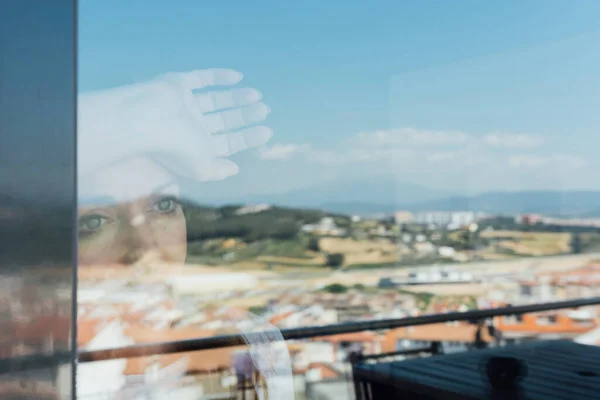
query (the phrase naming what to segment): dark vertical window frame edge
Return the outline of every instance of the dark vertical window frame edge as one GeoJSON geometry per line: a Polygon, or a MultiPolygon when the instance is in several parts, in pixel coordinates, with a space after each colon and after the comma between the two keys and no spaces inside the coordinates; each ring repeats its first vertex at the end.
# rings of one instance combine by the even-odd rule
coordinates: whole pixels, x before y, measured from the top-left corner
{"type": "Polygon", "coordinates": [[[77,338],[78,332],[77,328],[78,316],[78,225],[77,221],[78,217],[78,130],[78,25],[78,0],[72,0],[73,37],[73,99],[73,145],[73,177],[73,209],[72,222],[73,226],[72,233],[72,268],[73,272],[72,281],[72,316],[71,320],[72,328],[72,348],[71,352],[72,356],[71,367],[71,399],[77,400],[77,381],[78,351],[77,338]]]}

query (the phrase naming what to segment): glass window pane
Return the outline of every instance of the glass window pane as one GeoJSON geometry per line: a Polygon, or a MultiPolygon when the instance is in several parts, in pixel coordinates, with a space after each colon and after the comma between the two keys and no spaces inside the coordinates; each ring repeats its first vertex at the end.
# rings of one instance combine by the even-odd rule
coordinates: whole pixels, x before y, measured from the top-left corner
{"type": "MultiPolygon", "coordinates": [[[[428,3],[268,2],[236,5],[107,0],[82,2],[80,9],[78,209],[79,265],[79,346],[84,351],[164,341],[158,352],[174,347],[166,342],[266,330],[274,335],[303,327],[330,327],[332,334],[286,342],[282,348],[280,384],[302,397],[313,383],[336,377],[347,390],[351,358],[428,347],[458,354],[472,349],[538,340],[560,339],[590,341],[597,326],[594,308],[491,317],[353,332],[343,328],[360,321],[387,320],[561,301],[597,296],[600,188],[595,177],[594,129],[598,124],[598,1],[582,1],[572,5],[561,1],[428,3]]],[[[196,352],[113,360],[85,363],[80,392],[90,396],[128,393],[161,384],[213,393],[252,378],[244,369],[252,356],[260,360],[267,344],[241,340],[239,345],[196,352]],[[105,381],[97,379],[102,369],[114,374],[105,381]]]]}
{"type": "Polygon", "coordinates": [[[68,399],[72,395],[74,319],[73,304],[75,287],[74,274],[76,247],[74,225],[76,212],[75,167],[75,2],[66,0],[44,2],[8,0],[2,3],[0,15],[0,50],[2,58],[0,65],[0,399],[68,399]]]}

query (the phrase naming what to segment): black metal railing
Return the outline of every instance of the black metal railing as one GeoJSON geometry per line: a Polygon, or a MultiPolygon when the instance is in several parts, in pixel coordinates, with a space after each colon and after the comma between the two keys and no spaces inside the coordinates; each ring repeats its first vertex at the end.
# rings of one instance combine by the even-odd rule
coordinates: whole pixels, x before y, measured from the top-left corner
{"type": "MultiPolygon", "coordinates": [[[[556,302],[458,312],[425,315],[405,318],[363,321],[332,325],[287,329],[281,330],[281,339],[286,340],[296,340],[373,330],[381,330],[456,321],[480,321],[498,316],[517,315],[562,309],[570,309],[588,306],[600,305],[600,297],[592,297],[556,302]]],[[[159,343],[142,344],[111,349],[87,351],[79,351],[77,357],[79,363],[165,354],[189,352],[244,345],[251,341],[253,336],[261,337],[263,333],[250,333],[246,334],[225,335],[203,338],[195,338],[184,340],[159,343]]],[[[68,364],[72,358],[70,351],[65,353],[44,354],[6,359],[0,359],[0,374],[10,372],[12,373],[43,368],[60,364],[68,364]]]]}
{"type": "MultiPolygon", "coordinates": [[[[600,305],[600,297],[592,297],[556,302],[494,308],[461,312],[452,312],[394,319],[390,319],[363,321],[332,325],[297,328],[281,330],[281,340],[296,340],[358,332],[390,329],[455,321],[478,321],[500,316],[517,315],[562,309],[570,309],[588,306],[600,305]]],[[[259,341],[265,334],[261,332],[254,333],[225,335],[203,338],[196,338],[167,342],[135,345],[111,349],[88,351],[79,351],[78,358],[80,363],[126,358],[196,351],[245,345],[255,337],[259,341]]]]}

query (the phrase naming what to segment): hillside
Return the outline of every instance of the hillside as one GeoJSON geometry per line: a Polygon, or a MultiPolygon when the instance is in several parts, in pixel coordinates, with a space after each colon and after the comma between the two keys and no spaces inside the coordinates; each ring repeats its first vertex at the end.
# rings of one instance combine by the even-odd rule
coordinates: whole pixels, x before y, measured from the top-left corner
{"type": "Polygon", "coordinates": [[[189,241],[203,240],[219,238],[236,238],[248,241],[255,241],[263,239],[289,239],[295,237],[303,225],[315,223],[326,217],[332,217],[339,227],[347,227],[351,221],[348,216],[318,210],[289,208],[276,206],[260,212],[241,213],[242,205],[231,205],[220,207],[213,207],[197,205],[190,203],[184,203],[183,207],[187,222],[189,241]]]}
{"type": "MultiPolygon", "coordinates": [[[[282,270],[291,271],[300,269],[304,272],[322,271],[323,267],[350,269],[361,269],[461,262],[471,259],[482,259],[493,260],[588,251],[597,247],[600,239],[597,232],[578,233],[576,239],[572,231],[534,230],[525,231],[509,217],[491,219],[486,223],[495,230],[483,229],[481,235],[471,235],[465,230],[449,232],[430,230],[423,231],[422,227],[403,227],[402,233],[410,235],[408,241],[399,241],[399,227],[386,220],[364,219],[354,221],[347,215],[319,210],[262,205],[233,205],[217,207],[197,205],[189,202],[183,204],[188,230],[188,264],[225,266],[236,269],[255,270],[282,270]],[[450,255],[438,254],[437,248],[450,247],[454,250],[450,255]],[[423,243],[416,239],[417,234],[425,235],[428,241],[423,243]],[[309,229],[302,229],[307,224],[314,225],[309,229]],[[579,245],[575,247],[575,239],[579,240],[579,245]]],[[[465,206],[457,201],[456,206],[465,206]]]]}

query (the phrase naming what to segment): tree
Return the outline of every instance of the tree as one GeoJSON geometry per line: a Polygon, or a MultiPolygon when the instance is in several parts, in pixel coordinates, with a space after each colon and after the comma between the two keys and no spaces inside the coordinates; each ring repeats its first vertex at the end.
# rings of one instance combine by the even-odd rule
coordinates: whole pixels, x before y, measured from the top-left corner
{"type": "Polygon", "coordinates": [[[307,246],[310,251],[318,252],[320,251],[320,247],[319,238],[317,237],[311,237],[309,240],[308,245],[309,246],[307,246]]]}
{"type": "Polygon", "coordinates": [[[326,254],[326,265],[333,268],[338,268],[342,266],[344,264],[345,258],[343,253],[334,253],[330,254],[326,254]]]}
{"type": "Polygon", "coordinates": [[[576,254],[580,254],[582,251],[582,245],[581,236],[579,233],[575,233],[572,238],[571,245],[571,247],[572,253],[576,254]]]}
{"type": "Polygon", "coordinates": [[[249,307],[248,311],[252,313],[257,315],[261,315],[267,312],[268,310],[268,306],[264,305],[262,306],[253,306],[249,307]]]}
{"type": "Polygon", "coordinates": [[[348,287],[342,284],[336,283],[325,286],[323,290],[329,293],[338,294],[342,293],[346,293],[348,291],[348,287]]]}

